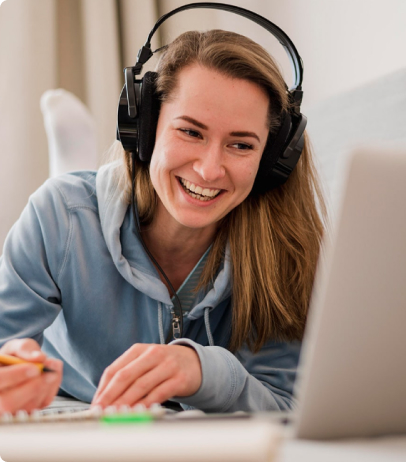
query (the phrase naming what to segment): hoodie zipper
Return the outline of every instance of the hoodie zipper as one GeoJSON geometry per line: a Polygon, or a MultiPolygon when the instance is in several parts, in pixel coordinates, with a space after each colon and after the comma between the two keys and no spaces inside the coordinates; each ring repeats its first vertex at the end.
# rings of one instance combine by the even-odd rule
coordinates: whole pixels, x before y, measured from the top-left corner
{"type": "Polygon", "coordinates": [[[176,339],[180,338],[181,334],[180,325],[180,320],[178,316],[176,314],[174,310],[175,309],[171,309],[172,321],[172,328],[173,338],[176,339]]]}

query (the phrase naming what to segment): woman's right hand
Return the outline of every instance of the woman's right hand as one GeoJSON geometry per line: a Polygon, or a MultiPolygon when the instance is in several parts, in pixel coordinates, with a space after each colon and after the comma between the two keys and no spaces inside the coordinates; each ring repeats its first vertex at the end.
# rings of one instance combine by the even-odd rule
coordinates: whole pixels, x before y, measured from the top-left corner
{"type": "Polygon", "coordinates": [[[29,362],[40,362],[50,369],[55,372],[49,372],[41,373],[37,366],[29,364],[22,364],[7,366],[0,366],[0,414],[7,412],[14,413],[19,410],[25,410],[28,412],[48,406],[52,401],[58,391],[62,378],[62,370],[63,366],[62,361],[49,358],[42,352],[37,342],[31,339],[17,339],[7,342],[0,350],[0,354],[11,355],[25,360],[29,362]]]}

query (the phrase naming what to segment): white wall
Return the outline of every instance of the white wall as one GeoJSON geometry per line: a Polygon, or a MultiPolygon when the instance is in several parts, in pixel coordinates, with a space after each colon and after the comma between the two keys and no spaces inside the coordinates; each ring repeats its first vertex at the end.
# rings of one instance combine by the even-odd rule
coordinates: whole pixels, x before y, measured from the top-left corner
{"type": "Polygon", "coordinates": [[[406,54],[405,50],[406,38],[406,2],[402,0],[282,0],[273,0],[271,3],[278,8],[281,16],[281,24],[285,24],[300,51],[305,64],[305,75],[304,86],[306,93],[305,105],[311,105],[330,96],[358,86],[398,69],[406,67],[406,54]]]}
{"type": "MultiPolygon", "coordinates": [[[[351,89],[398,69],[406,67],[406,0],[233,0],[234,4],[254,11],[265,16],[284,30],[295,44],[304,62],[304,79],[303,88],[305,92],[303,110],[310,106],[335,94],[351,89]]],[[[248,35],[266,47],[276,58],[282,67],[288,84],[292,82],[289,62],[284,51],[277,41],[270,38],[268,33],[258,26],[251,27],[251,22],[228,13],[223,12],[211,22],[203,15],[198,16],[199,20],[204,17],[199,28],[204,29],[218,27],[232,30],[248,35]]],[[[189,2],[180,0],[163,0],[165,11],[189,2]]],[[[190,16],[192,25],[197,26],[196,16],[190,16]]],[[[194,13],[186,12],[184,14],[192,15],[194,13]]]]}

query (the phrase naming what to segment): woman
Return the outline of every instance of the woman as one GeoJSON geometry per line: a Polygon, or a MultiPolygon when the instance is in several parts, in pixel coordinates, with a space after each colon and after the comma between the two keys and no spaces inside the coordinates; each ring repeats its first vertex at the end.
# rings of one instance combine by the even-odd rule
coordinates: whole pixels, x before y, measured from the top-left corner
{"type": "Polygon", "coordinates": [[[15,337],[29,337],[42,344],[43,352],[64,362],[63,393],[101,406],[142,403],[146,405],[171,399],[186,408],[195,407],[210,412],[252,411],[290,408],[293,404],[292,391],[323,227],[316,204],[324,211],[307,142],[297,166],[284,186],[259,194],[253,188],[269,132],[277,131],[289,103],[285,84],[273,60],[259,45],[240,35],[222,31],[184,33],[165,49],[158,65],[157,88],[161,101],[154,151],[150,164],[136,163],[135,193],[143,241],[156,262],[146,254],[131,212],[131,155],[119,148],[121,160],[106,165],[97,172],[81,172],[50,180],[33,197],[8,237],[0,267],[0,337],[3,342],[15,337]],[[178,326],[168,282],[156,268],[157,263],[163,269],[181,302],[183,313],[183,336],[165,345],[166,339],[177,338],[178,326]]]}

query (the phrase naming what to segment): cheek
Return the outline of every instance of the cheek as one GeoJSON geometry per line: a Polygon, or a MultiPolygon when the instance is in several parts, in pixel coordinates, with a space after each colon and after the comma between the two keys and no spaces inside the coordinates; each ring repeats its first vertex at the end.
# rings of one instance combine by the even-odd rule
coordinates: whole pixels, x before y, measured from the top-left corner
{"type": "Polygon", "coordinates": [[[245,194],[247,195],[252,188],[256,177],[259,165],[259,161],[257,162],[256,160],[252,162],[247,162],[245,165],[238,169],[235,176],[237,184],[240,186],[241,194],[245,194]]]}
{"type": "Polygon", "coordinates": [[[152,184],[159,197],[163,196],[162,195],[162,188],[165,182],[165,174],[166,169],[165,162],[165,156],[161,155],[162,151],[154,150],[151,160],[149,170],[150,168],[150,176],[152,184]]]}
{"type": "Polygon", "coordinates": [[[150,175],[153,187],[154,187],[160,197],[163,191],[171,188],[171,182],[173,179],[173,175],[182,164],[182,153],[177,144],[170,140],[162,140],[155,146],[150,165],[150,175]]]}
{"type": "Polygon", "coordinates": [[[153,174],[164,174],[175,170],[183,166],[189,162],[190,153],[188,149],[185,149],[185,145],[175,137],[169,138],[168,139],[160,140],[155,146],[150,165],[151,175],[151,179],[153,174]]]}
{"type": "Polygon", "coordinates": [[[154,150],[151,159],[149,168],[150,172],[151,179],[154,179],[152,178],[156,177],[158,171],[159,157],[157,154],[157,152],[155,148],[154,150]]]}
{"type": "Polygon", "coordinates": [[[164,172],[170,169],[170,155],[168,155],[167,149],[163,143],[160,143],[155,146],[151,159],[150,166],[150,173],[152,181],[154,182],[154,179],[158,178],[163,175],[164,172]]]}

